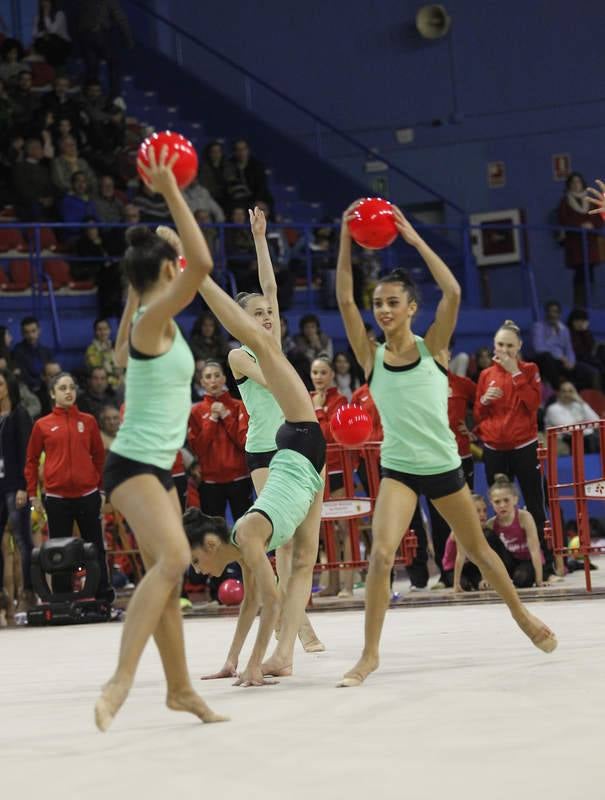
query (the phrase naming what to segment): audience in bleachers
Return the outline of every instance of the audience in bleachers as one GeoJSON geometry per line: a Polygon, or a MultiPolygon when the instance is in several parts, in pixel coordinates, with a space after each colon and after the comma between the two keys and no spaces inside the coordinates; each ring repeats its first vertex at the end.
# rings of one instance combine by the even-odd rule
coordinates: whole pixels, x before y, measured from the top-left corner
{"type": "MultiPolygon", "coordinates": [[[[598,421],[599,416],[579,394],[574,384],[569,381],[564,381],[560,384],[557,394],[556,400],[546,407],[544,423],[546,427],[569,425],[580,422],[598,421]]],[[[584,442],[585,452],[598,452],[599,446],[598,434],[591,428],[586,428],[584,432],[584,442]]],[[[562,452],[569,452],[569,443],[572,437],[568,435],[562,438],[562,443],[568,447],[562,452]]]]}

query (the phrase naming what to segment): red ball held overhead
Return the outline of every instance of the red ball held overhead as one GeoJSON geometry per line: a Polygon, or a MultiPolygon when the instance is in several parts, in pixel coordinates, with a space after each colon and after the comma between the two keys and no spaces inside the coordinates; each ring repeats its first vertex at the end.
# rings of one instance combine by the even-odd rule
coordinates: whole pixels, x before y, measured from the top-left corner
{"type": "MultiPolygon", "coordinates": [[[[157,162],[163,146],[166,145],[168,149],[168,161],[176,151],[179,155],[172,169],[178,185],[181,189],[186,188],[196,177],[198,170],[198,157],[195,149],[190,141],[180,134],[172,131],[165,131],[153,134],[142,142],[138,151],[138,157],[145,166],[149,166],[149,148],[153,148],[157,162]]],[[[144,180],[144,176],[139,169],[139,176],[144,180]]]]}
{"type": "Polygon", "coordinates": [[[372,420],[366,411],[359,405],[352,404],[339,407],[330,420],[330,428],[335,440],[339,443],[346,446],[360,446],[366,443],[369,439],[372,433],[372,420]]]}
{"type": "Polygon", "coordinates": [[[376,197],[376,198],[363,198],[354,209],[352,217],[348,223],[350,233],[355,242],[366,249],[381,249],[390,245],[396,238],[398,233],[395,223],[392,204],[386,200],[376,197]]]}
{"type": "Polygon", "coordinates": [[[218,591],[218,598],[220,603],[227,606],[235,606],[240,604],[244,595],[244,589],[242,584],[239,580],[233,579],[227,579],[220,584],[218,591]]]}

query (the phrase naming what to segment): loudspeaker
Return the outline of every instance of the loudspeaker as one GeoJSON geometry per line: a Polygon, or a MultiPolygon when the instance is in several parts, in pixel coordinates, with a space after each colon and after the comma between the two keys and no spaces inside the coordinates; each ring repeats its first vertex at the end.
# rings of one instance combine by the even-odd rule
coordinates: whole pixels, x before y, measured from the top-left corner
{"type": "Polygon", "coordinates": [[[440,4],[431,4],[420,7],[416,15],[416,27],[418,31],[423,38],[432,40],[444,37],[448,32],[451,26],[452,21],[444,6],[440,4]]]}

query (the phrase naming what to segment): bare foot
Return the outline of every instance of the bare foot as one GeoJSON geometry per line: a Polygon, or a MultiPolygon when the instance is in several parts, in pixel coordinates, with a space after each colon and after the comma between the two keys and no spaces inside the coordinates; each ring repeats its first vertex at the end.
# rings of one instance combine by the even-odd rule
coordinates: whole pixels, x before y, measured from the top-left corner
{"type": "Polygon", "coordinates": [[[517,622],[519,626],[537,648],[546,653],[551,653],[556,649],[558,642],[554,633],[538,618],[528,612],[525,619],[517,622]]]}
{"type": "Polygon", "coordinates": [[[292,663],[288,664],[285,661],[274,654],[262,664],[262,672],[264,676],[269,675],[275,677],[287,677],[292,675],[293,671],[292,663]]]}
{"type": "Polygon", "coordinates": [[[309,621],[308,623],[302,625],[298,633],[298,637],[306,653],[322,652],[326,649],[324,644],[319,639],[309,621]]]}
{"type": "Polygon", "coordinates": [[[106,732],[112,723],[113,719],[124,702],[130,689],[130,684],[114,681],[110,681],[102,688],[102,693],[95,706],[95,722],[98,729],[102,732],[106,732]]]}
{"type": "Polygon", "coordinates": [[[166,704],[171,710],[187,712],[191,713],[200,719],[203,723],[211,723],[229,721],[229,717],[218,714],[212,711],[198,694],[191,687],[178,692],[171,692],[167,695],[166,704]]]}
{"type": "Polygon", "coordinates": [[[374,658],[370,657],[362,656],[353,669],[346,673],[342,680],[336,686],[343,687],[347,688],[360,686],[369,675],[378,668],[379,664],[378,656],[374,658]]]}

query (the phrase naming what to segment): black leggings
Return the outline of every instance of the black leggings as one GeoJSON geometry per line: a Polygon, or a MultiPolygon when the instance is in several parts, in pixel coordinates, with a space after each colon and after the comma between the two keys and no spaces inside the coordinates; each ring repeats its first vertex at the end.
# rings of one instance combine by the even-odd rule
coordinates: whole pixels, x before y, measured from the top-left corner
{"type": "MultiPolygon", "coordinates": [[[[226,483],[200,483],[199,492],[201,508],[204,513],[213,516],[225,516],[228,502],[234,522],[243,516],[248,510],[252,504],[252,497],[253,485],[250,477],[226,483]]],[[[220,577],[210,577],[208,583],[211,600],[218,600],[218,589],[221,583],[228,578],[241,579],[241,570],[238,564],[235,562],[228,565],[220,577]]]]}
{"type": "MultiPolygon", "coordinates": [[[[110,587],[100,514],[101,506],[100,492],[96,491],[90,494],[77,498],[62,498],[46,496],[45,503],[50,538],[65,538],[73,536],[73,526],[76,521],[83,540],[94,544],[96,548],[100,572],[100,581],[97,595],[101,597],[109,593],[110,587]]],[[[55,592],[72,592],[71,577],[61,575],[53,578],[52,585],[55,592]]]]}
{"type": "Polygon", "coordinates": [[[506,548],[496,534],[491,533],[487,535],[487,540],[490,546],[500,557],[515,587],[520,588],[527,588],[532,587],[536,580],[534,567],[531,560],[520,560],[516,558],[506,548]]]}
{"type": "MultiPolygon", "coordinates": [[[[448,524],[439,513],[431,501],[429,504],[429,511],[431,523],[431,530],[435,561],[441,575],[440,580],[447,586],[452,585],[447,583],[445,573],[442,566],[442,561],[448,536],[450,532],[450,528],[448,524]]],[[[472,457],[462,458],[462,466],[467,484],[472,492],[474,486],[474,462],[472,457]]]]}
{"type": "Polygon", "coordinates": [[[542,475],[539,469],[537,454],[537,442],[533,442],[521,448],[513,450],[495,450],[485,447],[483,455],[488,486],[492,486],[496,474],[503,473],[512,481],[516,478],[519,483],[525,504],[535,521],[541,546],[546,562],[544,570],[545,578],[553,572],[553,553],[544,541],[544,526],[546,517],[542,475]]]}

